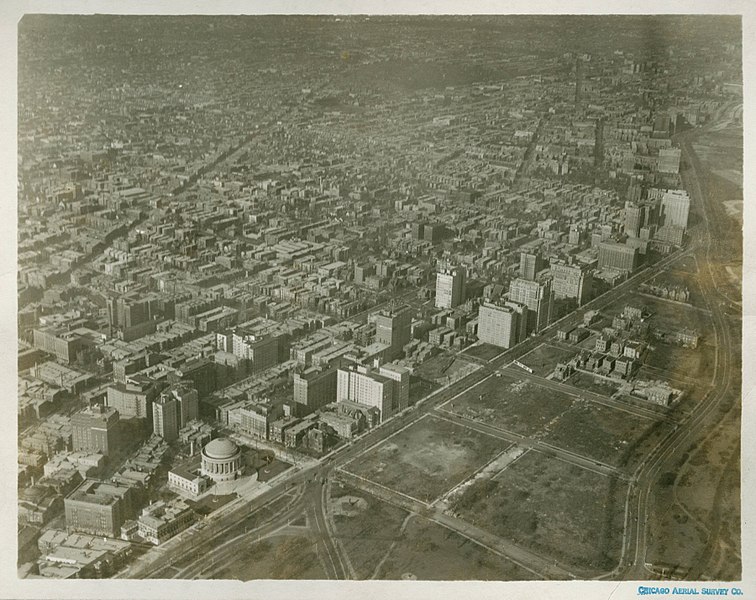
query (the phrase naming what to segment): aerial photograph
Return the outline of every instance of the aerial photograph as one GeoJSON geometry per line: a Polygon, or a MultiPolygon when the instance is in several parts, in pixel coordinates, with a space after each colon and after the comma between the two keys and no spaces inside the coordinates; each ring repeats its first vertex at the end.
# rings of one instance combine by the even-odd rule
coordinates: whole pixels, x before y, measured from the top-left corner
{"type": "Polygon", "coordinates": [[[17,579],[254,580],[584,581],[688,583],[741,581],[741,370],[743,251],[743,90],[742,17],[734,15],[96,15],[27,14],[18,22],[17,173],[17,579]]]}

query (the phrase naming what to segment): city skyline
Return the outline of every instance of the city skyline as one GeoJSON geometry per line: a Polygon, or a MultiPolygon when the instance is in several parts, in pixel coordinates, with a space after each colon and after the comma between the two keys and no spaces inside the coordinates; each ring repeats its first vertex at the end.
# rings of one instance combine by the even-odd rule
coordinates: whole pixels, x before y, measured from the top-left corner
{"type": "Polygon", "coordinates": [[[728,16],[92,16],[26,15],[19,25],[18,310],[19,577],[128,579],[547,580],[742,581],[739,481],[743,246],[743,107],[741,21],[728,16]],[[90,551],[76,547],[81,536],[103,537],[90,551]]]}

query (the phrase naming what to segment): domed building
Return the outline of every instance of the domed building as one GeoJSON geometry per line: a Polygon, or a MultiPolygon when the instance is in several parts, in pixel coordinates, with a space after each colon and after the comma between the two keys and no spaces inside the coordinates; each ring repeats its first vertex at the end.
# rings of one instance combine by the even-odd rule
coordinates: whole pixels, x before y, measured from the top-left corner
{"type": "Polygon", "coordinates": [[[217,482],[233,480],[241,476],[243,470],[241,449],[232,441],[226,438],[219,438],[209,442],[203,449],[201,455],[201,474],[206,476],[217,482]]]}

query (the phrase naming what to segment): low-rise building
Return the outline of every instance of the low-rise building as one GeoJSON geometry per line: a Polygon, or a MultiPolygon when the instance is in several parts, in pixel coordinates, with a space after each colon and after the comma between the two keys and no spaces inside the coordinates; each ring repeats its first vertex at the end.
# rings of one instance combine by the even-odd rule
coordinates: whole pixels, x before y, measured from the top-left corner
{"type": "Polygon", "coordinates": [[[142,513],[137,520],[139,535],[147,542],[158,545],[171,538],[190,526],[195,521],[195,514],[185,501],[179,499],[169,503],[161,501],[156,502],[143,509],[142,513]]]}

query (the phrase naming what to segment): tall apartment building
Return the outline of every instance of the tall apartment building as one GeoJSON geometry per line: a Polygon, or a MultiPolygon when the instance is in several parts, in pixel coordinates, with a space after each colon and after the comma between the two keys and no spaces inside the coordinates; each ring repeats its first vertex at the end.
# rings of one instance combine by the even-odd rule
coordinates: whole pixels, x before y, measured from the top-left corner
{"type": "Polygon", "coordinates": [[[687,229],[691,201],[689,195],[684,190],[667,190],[661,198],[661,216],[663,226],[673,226],[680,227],[687,229]]]}
{"type": "Polygon", "coordinates": [[[403,348],[411,339],[411,325],[413,312],[410,307],[405,305],[400,307],[380,311],[371,315],[370,320],[374,322],[376,330],[375,341],[379,343],[385,344],[390,347],[387,353],[389,359],[393,359],[401,353],[403,348]]]}
{"type": "Polygon", "coordinates": [[[532,281],[536,279],[536,274],[545,268],[547,265],[539,253],[520,252],[520,278],[532,281]]]}
{"type": "Polygon", "coordinates": [[[530,281],[519,278],[511,282],[508,296],[510,301],[524,305],[528,308],[527,317],[527,333],[538,332],[548,325],[551,317],[552,293],[551,280],[546,280],[542,282],[530,281]]]}
{"type": "Polygon", "coordinates": [[[175,299],[160,294],[150,293],[146,294],[134,291],[120,296],[109,296],[106,301],[110,326],[127,329],[149,321],[164,318],[174,318],[175,312],[175,299]]]}
{"type": "Polygon", "coordinates": [[[152,404],[153,418],[153,430],[154,434],[160,436],[167,442],[172,442],[178,438],[179,424],[179,407],[178,402],[173,396],[163,394],[152,404]]]}
{"type": "Polygon", "coordinates": [[[347,401],[376,408],[380,411],[380,418],[383,422],[394,415],[399,410],[399,398],[394,398],[394,381],[374,371],[369,367],[357,365],[349,368],[338,369],[337,378],[337,402],[347,401]]]}
{"type": "Polygon", "coordinates": [[[552,264],[550,269],[552,276],[552,290],[556,299],[567,298],[576,298],[579,306],[590,300],[592,286],[592,275],[584,270],[581,266],[575,265],[568,265],[564,263],[557,262],[552,264]]]}
{"type": "Polygon", "coordinates": [[[146,378],[135,377],[130,379],[125,383],[116,383],[108,387],[106,405],[117,410],[122,418],[152,418],[152,411],[151,404],[158,394],[159,389],[154,382],[146,378]]]}
{"type": "Polygon", "coordinates": [[[259,372],[278,364],[283,353],[282,338],[277,335],[260,335],[250,334],[240,329],[228,331],[216,332],[216,342],[218,349],[231,353],[240,358],[251,361],[252,372],[259,372]]]}
{"type": "Polygon", "coordinates": [[[71,419],[73,447],[75,451],[97,452],[107,456],[117,448],[118,442],[119,413],[115,408],[97,405],[83,410],[73,415],[71,419]]]}
{"type": "Polygon", "coordinates": [[[161,392],[161,396],[173,399],[177,402],[177,422],[179,430],[186,426],[189,422],[198,418],[199,414],[199,396],[198,392],[190,381],[179,381],[172,384],[161,392]]]}
{"type": "Polygon", "coordinates": [[[454,268],[447,268],[437,273],[435,306],[438,308],[453,308],[465,301],[465,285],[466,273],[464,267],[456,267],[454,268]]]}
{"type": "Polygon", "coordinates": [[[270,430],[271,424],[282,416],[282,412],[281,407],[273,404],[272,402],[263,400],[250,403],[246,405],[239,410],[240,418],[240,425],[241,429],[250,434],[261,439],[268,440],[270,436],[270,430]]]}
{"type": "Polygon", "coordinates": [[[625,272],[633,272],[638,265],[638,248],[613,242],[603,242],[599,244],[598,263],[599,269],[612,269],[625,272]]]}
{"type": "Polygon", "coordinates": [[[307,415],[336,400],[337,390],[337,370],[332,368],[320,369],[311,366],[300,373],[293,373],[293,397],[298,417],[307,415]]]}
{"type": "Polygon", "coordinates": [[[378,374],[394,381],[392,395],[396,405],[395,412],[400,412],[409,406],[410,379],[410,370],[397,364],[389,363],[379,367],[378,374]]]}
{"type": "Polygon", "coordinates": [[[511,302],[500,304],[485,302],[480,306],[478,316],[478,337],[480,341],[505,348],[511,348],[526,337],[528,307],[511,302]]]}
{"type": "Polygon", "coordinates": [[[624,230],[627,235],[631,237],[638,237],[641,229],[644,225],[646,208],[645,205],[626,202],[625,207],[625,211],[624,230]]]}

